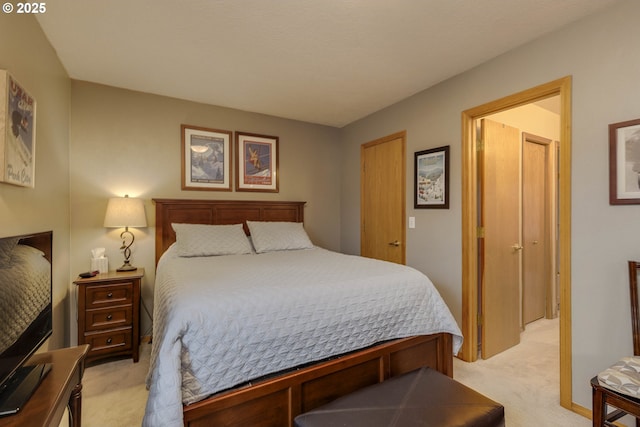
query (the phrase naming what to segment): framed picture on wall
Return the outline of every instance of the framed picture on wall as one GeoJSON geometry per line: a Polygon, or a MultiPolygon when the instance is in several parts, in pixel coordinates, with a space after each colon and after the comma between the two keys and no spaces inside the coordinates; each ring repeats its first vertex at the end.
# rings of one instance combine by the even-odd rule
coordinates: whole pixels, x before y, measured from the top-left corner
{"type": "Polygon", "coordinates": [[[610,167],[609,182],[610,205],[640,204],[640,119],[611,124],[609,126],[609,163],[610,167]]]}
{"type": "Polygon", "coordinates": [[[437,148],[420,151],[415,153],[414,176],[414,207],[420,209],[449,209],[449,145],[437,148]]]}
{"type": "Polygon", "coordinates": [[[35,135],[36,101],[21,84],[17,82],[13,76],[4,70],[0,70],[0,181],[16,185],[33,188],[35,184],[35,152],[36,142],[35,135]]]}
{"type": "Polygon", "coordinates": [[[212,129],[187,125],[181,125],[181,160],[182,190],[232,191],[232,168],[232,131],[212,129]]]}
{"type": "Polygon", "coordinates": [[[236,180],[236,191],[279,192],[278,150],[279,138],[275,136],[262,135],[243,132],[236,132],[236,147],[237,157],[236,180]]]}

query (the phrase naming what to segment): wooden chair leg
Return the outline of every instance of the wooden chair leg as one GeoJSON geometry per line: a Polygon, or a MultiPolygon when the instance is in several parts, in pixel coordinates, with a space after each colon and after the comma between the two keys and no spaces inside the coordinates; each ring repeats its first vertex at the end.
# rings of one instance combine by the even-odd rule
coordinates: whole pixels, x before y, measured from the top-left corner
{"type": "Polygon", "coordinates": [[[606,408],[606,404],[604,400],[604,396],[602,392],[594,388],[592,394],[593,398],[592,401],[593,423],[593,427],[605,427],[606,408]]]}

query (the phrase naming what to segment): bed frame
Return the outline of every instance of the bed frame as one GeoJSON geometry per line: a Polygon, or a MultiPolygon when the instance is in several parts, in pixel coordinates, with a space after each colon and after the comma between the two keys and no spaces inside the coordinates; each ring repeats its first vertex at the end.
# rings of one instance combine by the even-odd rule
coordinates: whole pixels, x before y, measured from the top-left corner
{"type": "Polygon", "coordinates": [[[19,236],[20,238],[19,243],[25,245],[31,246],[40,250],[44,253],[44,256],[51,264],[52,260],[52,231],[43,232],[30,234],[19,236]]]}
{"type": "MultiPolygon", "coordinates": [[[[292,427],[295,416],[359,389],[424,366],[431,367],[449,376],[453,376],[452,336],[446,333],[393,340],[322,362],[303,367],[224,392],[216,394],[204,400],[184,407],[184,424],[189,427],[250,425],[256,427],[292,427]]],[[[156,207],[156,263],[161,255],[176,239],[170,223],[225,224],[243,223],[248,235],[245,220],[303,222],[304,202],[254,201],[187,200],[179,199],[154,199],[156,207]]]]}

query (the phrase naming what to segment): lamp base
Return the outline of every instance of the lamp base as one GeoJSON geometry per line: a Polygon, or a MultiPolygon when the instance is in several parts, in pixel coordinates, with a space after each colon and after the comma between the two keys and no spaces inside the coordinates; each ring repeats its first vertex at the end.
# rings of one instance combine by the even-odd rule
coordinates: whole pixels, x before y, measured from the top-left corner
{"type": "Polygon", "coordinates": [[[125,260],[124,264],[115,271],[120,272],[129,271],[133,271],[137,270],[137,267],[131,265],[128,260],[125,260]]]}

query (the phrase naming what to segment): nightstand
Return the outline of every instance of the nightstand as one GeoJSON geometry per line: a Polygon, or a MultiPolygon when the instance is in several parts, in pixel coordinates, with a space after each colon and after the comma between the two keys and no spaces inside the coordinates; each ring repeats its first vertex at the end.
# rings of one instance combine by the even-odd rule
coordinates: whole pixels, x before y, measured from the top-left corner
{"type": "Polygon", "coordinates": [[[78,345],[89,344],[90,349],[85,361],[90,362],[99,359],[115,356],[130,355],[135,363],[139,361],[140,330],[140,298],[141,280],[144,275],[144,269],[139,267],[136,271],[118,272],[112,271],[89,278],[79,278],[74,282],[78,287],[78,345]]]}

